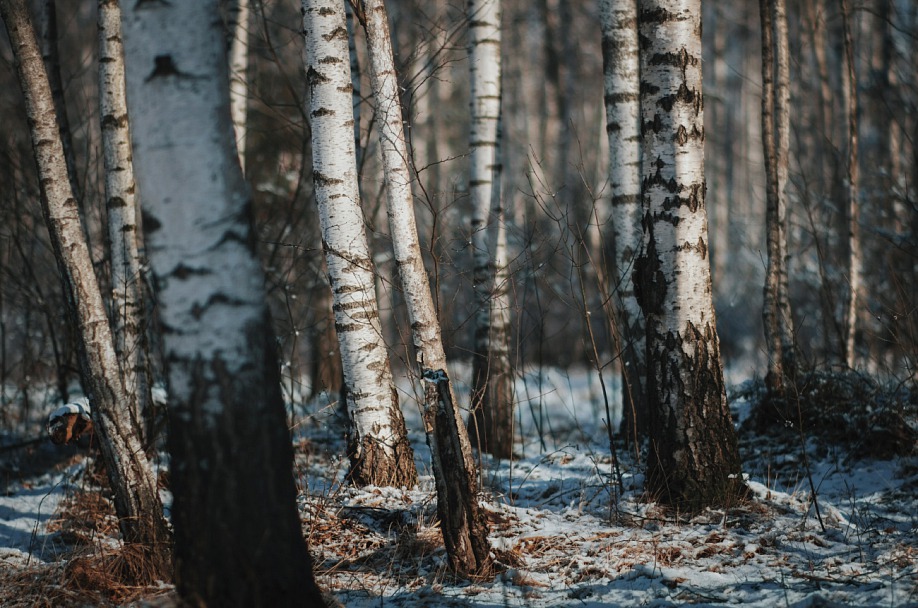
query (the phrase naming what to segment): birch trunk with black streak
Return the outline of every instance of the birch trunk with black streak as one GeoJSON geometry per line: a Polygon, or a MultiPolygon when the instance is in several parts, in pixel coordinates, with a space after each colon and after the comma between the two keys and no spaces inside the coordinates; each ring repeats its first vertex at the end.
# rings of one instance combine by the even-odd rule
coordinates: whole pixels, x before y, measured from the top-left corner
{"type": "Polygon", "coordinates": [[[787,209],[787,194],[790,142],[789,115],[789,59],[786,5],[784,0],[760,0],[762,47],[762,136],[766,178],[766,206],[767,264],[763,296],[763,321],[768,357],[767,387],[774,396],[782,396],[785,389],[785,381],[794,377],[795,368],[794,347],[794,333],[788,286],[787,209]]]}
{"type": "Polygon", "coordinates": [[[634,265],[637,297],[645,316],[647,338],[650,453],[648,459],[646,491],[662,503],[690,512],[735,501],[742,487],[738,446],[727,403],[712,296],[712,287],[708,257],[705,194],[700,0],[641,0],[639,4],[643,160],[644,249],[634,265]]]}
{"type": "Polygon", "coordinates": [[[365,21],[369,62],[370,80],[376,103],[376,125],[379,137],[387,195],[388,217],[400,287],[406,303],[418,367],[425,384],[424,423],[432,456],[442,533],[452,568],[459,574],[485,576],[491,567],[486,525],[477,500],[477,476],[469,441],[450,384],[440,327],[421,251],[414,212],[411,185],[410,157],[404,129],[387,14],[382,0],[362,0],[360,4],[365,21]]]}
{"type": "Polygon", "coordinates": [[[78,327],[81,375],[92,405],[93,423],[115,499],[115,506],[124,542],[144,547],[150,559],[151,571],[156,577],[169,579],[170,539],[158,493],[155,474],[143,451],[136,427],[130,416],[130,398],[125,390],[110,325],[85,238],[75,197],[70,184],[52,95],[32,24],[24,0],[0,0],[0,10],[16,59],[17,72],[25,103],[40,182],[42,208],[63,284],[70,315],[78,327]]]}
{"type": "Polygon", "coordinates": [[[116,352],[121,363],[126,393],[132,397],[135,420],[143,424],[145,445],[149,448],[155,426],[148,361],[148,343],[146,339],[146,313],[137,238],[137,208],[125,84],[123,44],[121,33],[121,10],[118,0],[100,0],[98,9],[99,71],[100,118],[105,179],[105,192],[110,255],[113,328],[116,352]]]}
{"type": "Polygon", "coordinates": [[[131,113],[137,182],[144,205],[144,229],[155,282],[167,364],[170,405],[168,444],[171,456],[172,521],[174,526],[176,583],[183,602],[198,606],[283,606],[324,605],[313,577],[312,565],[296,505],[292,446],[286,422],[275,342],[267,306],[263,271],[256,256],[250,197],[236,153],[230,108],[227,48],[217,0],[199,2],[133,3],[123,12],[129,109],[131,113]]]}
{"type": "Polygon", "coordinates": [[[373,264],[369,252],[360,200],[355,159],[354,122],[348,43],[344,6],[340,0],[303,0],[307,84],[311,92],[309,111],[312,130],[314,182],[326,259],[334,300],[336,327],[344,371],[346,402],[350,422],[348,445],[352,480],[359,485],[415,486],[417,475],[403,417],[398,402],[380,322],[374,282],[373,264]]]}
{"type": "Polygon", "coordinates": [[[844,359],[849,368],[854,369],[856,362],[856,340],[861,282],[861,246],[859,222],[860,211],[859,207],[858,112],[858,96],[850,12],[847,0],[842,0],[841,8],[843,25],[843,43],[844,53],[842,81],[847,123],[846,194],[848,259],[847,265],[848,283],[844,331],[844,359]]]}
{"type": "Polygon", "coordinates": [[[244,173],[246,169],[247,118],[248,98],[248,75],[250,0],[231,0],[229,8],[229,27],[232,37],[229,49],[230,93],[231,112],[239,161],[244,173]]]}
{"type": "Polygon", "coordinates": [[[612,210],[611,219],[613,231],[614,259],[612,282],[616,290],[618,303],[616,307],[622,341],[623,414],[623,430],[636,445],[646,434],[647,417],[645,391],[646,366],[645,359],[645,332],[642,312],[635,296],[632,278],[634,262],[640,252],[643,236],[641,224],[641,150],[640,71],[637,16],[637,0],[599,0],[604,72],[604,98],[606,114],[606,129],[609,146],[609,179],[612,210]]]}
{"type": "Polygon", "coordinates": [[[498,458],[511,458],[513,453],[512,396],[512,372],[502,367],[509,364],[509,356],[501,356],[500,350],[506,350],[508,323],[504,323],[508,307],[506,298],[495,292],[497,264],[507,262],[497,258],[493,191],[500,173],[495,171],[500,161],[497,157],[501,87],[501,0],[470,0],[468,5],[470,85],[470,161],[469,194],[472,211],[471,234],[475,315],[472,366],[472,394],[471,411],[468,423],[470,439],[473,446],[498,458]]]}

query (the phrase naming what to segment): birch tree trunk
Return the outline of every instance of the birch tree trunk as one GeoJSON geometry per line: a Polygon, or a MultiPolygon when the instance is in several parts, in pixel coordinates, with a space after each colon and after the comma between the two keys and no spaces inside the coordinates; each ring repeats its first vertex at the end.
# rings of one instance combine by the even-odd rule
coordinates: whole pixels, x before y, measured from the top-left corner
{"type": "Polygon", "coordinates": [[[471,124],[469,145],[470,153],[469,195],[472,209],[471,232],[475,312],[472,369],[472,399],[468,433],[474,446],[499,458],[512,458],[513,443],[511,371],[502,367],[509,364],[509,357],[500,356],[501,345],[508,339],[502,318],[508,306],[505,298],[495,297],[495,277],[497,272],[496,243],[491,233],[494,223],[492,189],[498,187],[495,183],[495,169],[500,161],[497,157],[501,86],[501,45],[500,0],[470,0],[468,4],[471,124]]]}
{"type": "Polygon", "coordinates": [[[469,442],[450,383],[439,323],[422,257],[414,213],[408,147],[405,136],[387,14],[382,0],[362,0],[360,4],[365,20],[371,84],[376,102],[376,124],[379,135],[387,195],[388,217],[400,286],[406,303],[418,367],[425,384],[424,422],[432,457],[438,500],[438,513],[449,559],[453,570],[462,575],[486,576],[491,566],[486,524],[478,504],[476,471],[469,442]]]}
{"type": "Polygon", "coordinates": [[[644,249],[635,264],[636,295],[646,318],[650,420],[650,447],[646,485],[647,493],[663,503],[691,513],[709,506],[731,504],[737,497],[742,486],[737,442],[727,404],[713,304],[707,242],[703,141],[703,116],[700,0],[639,0],[639,22],[641,43],[641,93],[643,156],[644,249]]]}
{"type": "Polygon", "coordinates": [[[847,0],[842,0],[843,46],[845,55],[843,63],[843,87],[847,124],[846,196],[848,235],[848,286],[844,332],[844,358],[848,367],[854,369],[856,361],[856,340],[861,282],[861,248],[859,222],[860,211],[859,207],[858,110],[857,78],[856,74],[851,26],[851,17],[847,0]]]}
{"type": "Polygon", "coordinates": [[[647,419],[645,391],[646,364],[645,359],[646,344],[643,316],[635,295],[632,275],[634,262],[640,252],[643,236],[641,225],[641,145],[640,72],[637,20],[637,0],[599,0],[604,71],[604,98],[606,113],[606,129],[609,146],[609,178],[612,214],[614,254],[613,283],[616,287],[619,303],[616,309],[623,341],[621,357],[622,362],[624,430],[637,443],[647,432],[646,423],[647,419]]]}
{"type": "Polygon", "coordinates": [[[100,0],[98,9],[99,73],[99,92],[103,158],[105,171],[105,190],[111,269],[113,331],[116,351],[121,364],[126,394],[132,397],[132,413],[138,423],[144,422],[144,443],[148,448],[154,437],[154,416],[150,386],[146,332],[146,312],[137,239],[137,209],[125,86],[123,45],[121,33],[121,10],[118,0],[100,0]]]}
{"type": "Polygon", "coordinates": [[[159,498],[155,475],[145,455],[130,415],[130,396],[126,393],[107,315],[80,220],[77,203],[70,184],[52,95],[32,24],[24,0],[0,0],[0,10],[16,59],[16,68],[23,94],[40,181],[42,209],[61,276],[70,315],[78,327],[81,373],[92,407],[93,422],[115,499],[115,506],[124,542],[141,546],[148,552],[151,573],[156,577],[169,579],[169,535],[159,498]]]}
{"type": "Polygon", "coordinates": [[[786,6],[784,0],[760,0],[762,43],[762,136],[766,175],[766,200],[767,265],[763,297],[763,320],[768,356],[767,388],[775,395],[783,395],[786,379],[794,377],[794,331],[788,290],[787,247],[787,188],[790,149],[789,108],[789,60],[786,6]]]}
{"type": "Polygon", "coordinates": [[[373,266],[364,229],[355,161],[352,96],[347,32],[343,3],[339,0],[303,0],[306,76],[311,92],[309,111],[312,124],[314,182],[327,265],[333,294],[336,323],[344,374],[346,402],[350,421],[348,447],[351,464],[350,478],[359,485],[415,486],[417,475],[404,421],[398,402],[380,322],[374,282],[373,266]]]}
{"type": "Polygon", "coordinates": [[[230,108],[227,51],[217,0],[204,2],[134,3],[123,13],[129,107],[132,119],[137,180],[144,203],[144,228],[157,289],[158,309],[163,329],[171,408],[169,422],[176,581],[182,599],[192,606],[322,606],[296,505],[296,489],[292,473],[293,453],[282,399],[276,345],[265,300],[264,275],[255,254],[250,198],[236,153],[230,108]]]}
{"type": "Polygon", "coordinates": [[[249,34],[250,12],[250,0],[231,0],[229,10],[229,24],[232,36],[229,52],[230,86],[230,105],[238,155],[243,172],[246,170],[246,153],[247,131],[249,34]]]}

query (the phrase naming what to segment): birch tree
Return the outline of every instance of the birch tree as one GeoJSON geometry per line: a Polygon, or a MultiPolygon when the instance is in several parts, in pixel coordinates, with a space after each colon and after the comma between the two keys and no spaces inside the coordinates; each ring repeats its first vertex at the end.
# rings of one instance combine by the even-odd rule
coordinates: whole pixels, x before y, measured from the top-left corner
{"type": "Polygon", "coordinates": [[[858,96],[850,12],[847,0],[842,0],[843,42],[844,55],[842,79],[847,131],[846,188],[845,193],[846,203],[848,255],[847,267],[848,275],[848,284],[844,331],[844,356],[847,366],[853,369],[856,362],[856,334],[858,326],[858,315],[861,284],[861,254],[859,194],[858,127],[858,96]]]}
{"type": "Polygon", "coordinates": [[[499,164],[497,154],[501,88],[501,45],[500,0],[470,0],[468,5],[470,85],[470,159],[469,194],[472,211],[471,234],[475,312],[472,366],[472,399],[468,431],[474,446],[499,458],[511,458],[513,448],[512,403],[512,375],[509,369],[509,356],[503,356],[509,337],[508,304],[505,290],[495,280],[498,264],[506,264],[506,253],[499,253],[496,230],[501,220],[493,214],[493,190],[499,187],[499,181],[495,181],[495,170],[499,164]]]}
{"type": "Polygon", "coordinates": [[[766,175],[766,199],[767,264],[763,303],[763,318],[768,356],[768,369],[766,383],[770,391],[779,396],[784,392],[786,377],[793,377],[795,363],[794,359],[793,326],[788,285],[787,212],[787,194],[790,142],[789,113],[789,59],[786,6],[785,0],[760,0],[762,43],[762,136],[766,175]]]}
{"type": "Polygon", "coordinates": [[[693,512],[709,506],[729,504],[740,493],[740,464],[737,443],[727,404],[713,304],[708,256],[705,193],[700,0],[639,0],[639,24],[641,41],[641,97],[643,152],[642,185],[644,237],[643,250],[635,265],[636,295],[646,319],[650,445],[646,485],[647,492],[662,503],[693,512]]]}
{"type": "Polygon", "coordinates": [[[124,13],[128,98],[133,128],[136,177],[144,205],[144,224],[163,332],[170,398],[169,439],[176,581],[181,598],[190,605],[225,606],[322,606],[296,505],[292,446],[285,418],[276,348],[265,298],[264,275],[255,254],[250,198],[236,153],[230,109],[227,51],[217,0],[204,2],[132,3],[124,13]]]}
{"type": "Polygon", "coordinates": [[[614,250],[613,281],[619,301],[618,314],[623,343],[622,362],[624,426],[635,441],[646,433],[646,407],[644,395],[645,361],[645,343],[643,316],[635,295],[632,277],[633,265],[642,245],[641,210],[641,151],[640,68],[637,21],[637,0],[599,0],[604,73],[604,97],[606,113],[606,129],[609,145],[609,179],[612,210],[611,216],[614,250]]]}
{"type": "Polygon", "coordinates": [[[343,3],[339,0],[303,0],[306,80],[311,92],[308,111],[312,122],[313,178],[321,225],[323,245],[334,299],[335,322],[342,360],[345,383],[344,390],[349,419],[348,451],[351,462],[350,478],[357,484],[412,486],[417,483],[417,475],[403,417],[399,407],[381,328],[375,290],[373,267],[363,223],[355,160],[352,97],[347,31],[343,3]]]}
{"type": "Polygon", "coordinates": [[[399,281],[407,307],[418,367],[425,384],[424,423],[432,456],[442,533],[452,568],[460,574],[486,575],[491,565],[486,524],[478,504],[476,471],[469,441],[462,422],[449,378],[439,323],[422,257],[413,205],[409,149],[406,141],[387,15],[383,0],[361,0],[360,5],[366,30],[370,80],[376,104],[375,114],[387,194],[388,217],[399,281]]]}
{"type": "Polygon", "coordinates": [[[121,10],[118,0],[100,0],[98,9],[99,75],[99,97],[110,257],[113,328],[116,352],[121,363],[126,393],[134,396],[134,415],[137,422],[146,421],[144,440],[147,445],[153,439],[154,429],[146,337],[146,319],[140,258],[137,240],[137,210],[125,87],[123,47],[121,32],[121,10]]]}
{"type": "Polygon", "coordinates": [[[125,543],[140,546],[147,554],[151,573],[155,577],[167,579],[169,571],[169,535],[159,498],[155,474],[146,458],[130,414],[131,395],[125,390],[109,322],[81,223],[76,199],[71,187],[52,94],[32,23],[24,0],[0,0],[0,15],[4,22],[16,60],[16,69],[23,95],[40,182],[41,204],[64,289],[69,315],[78,328],[81,376],[92,405],[93,423],[114,495],[120,530],[125,543]]]}
{"type": "Polygon", "coordinates": [[[246,168],[246,157],[248,90],[249,31],[250,13],[250,0],[231,0],[229,8],[228,30],[231,37],[229,52],[230,88],[230,106],[239,160],[244,173],[246,168]]]}

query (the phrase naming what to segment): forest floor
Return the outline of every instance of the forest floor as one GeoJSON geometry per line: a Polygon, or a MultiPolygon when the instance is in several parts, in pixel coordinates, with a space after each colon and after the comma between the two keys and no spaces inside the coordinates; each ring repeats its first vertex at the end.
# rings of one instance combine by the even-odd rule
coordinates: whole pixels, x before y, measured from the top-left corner
{"type": "MultiPolygon", "coordinates": [[[[825,441],[820,433],[778,428],[764,434],[740,423],[740,444],[751,497],[743,503],[687,519],[642,499],[643,466],[624,445],[616,445],[616,468],[603,422],[607,417],[601,389],[590,374],[549,370],[519,382],[518,457],[512,461],[481,460],[482,503],[490,521],[490,540],[503,570],[491,581],[456,580],[449,574],[438,527],[429,457],[413,395],[403,390],[402,401],[422,478],[419,489],[354,488],[343,483],[345,468],[343,426],[332,405],[307,404],[295,416],[296,467],[302,484],[300,507],[320,586],[340,604],[348,607],[655,606],[918,606],[918,455],[876,458],[854,444],[825,441]]],[[[171,586],[136,588],[117,582],[117,524],[84,449],[40,444],[0,455],[0,606],[174,605],[171,586]]],[[[731,402],[738,423],[749,418],[749,392],[731,402]]]]}

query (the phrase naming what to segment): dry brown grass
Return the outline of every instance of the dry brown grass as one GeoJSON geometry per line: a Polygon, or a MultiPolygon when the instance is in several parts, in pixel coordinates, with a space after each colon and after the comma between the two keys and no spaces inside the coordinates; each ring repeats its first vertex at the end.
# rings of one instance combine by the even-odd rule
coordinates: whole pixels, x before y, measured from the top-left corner
{"type": "Polygon", "coordinates": [[[6,569],[0,572],[0,606],[15,608],[23,607],[118,606],[141,600],[160,605],[175,603],[172,587],[157,581],[157,571],[148,548],[136,545],[126,545],[120,542],[118,522],[112,502],[106,495],[105,476],[97,470],[90,473],[83,488],[71,492],[62,500],[55,518],[47,526],[48,533],[55,533],[72,549],[59,561],[16,569],[6,569]]]}

